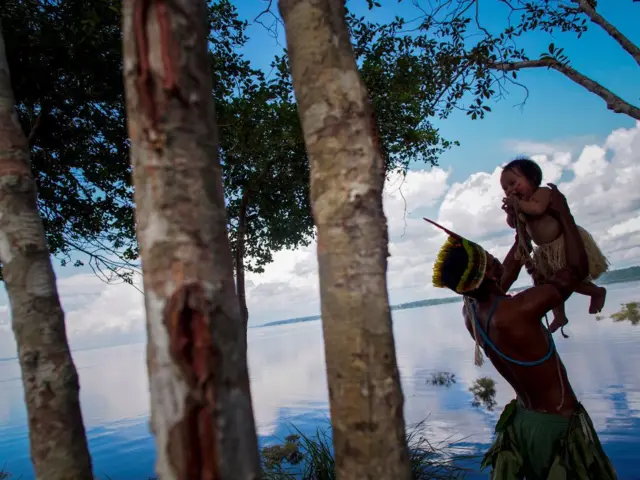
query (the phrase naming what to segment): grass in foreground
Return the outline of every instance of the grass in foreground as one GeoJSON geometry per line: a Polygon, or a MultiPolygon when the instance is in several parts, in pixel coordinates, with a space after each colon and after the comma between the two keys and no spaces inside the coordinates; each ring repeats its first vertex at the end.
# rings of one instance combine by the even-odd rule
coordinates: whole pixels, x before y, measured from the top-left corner
{"type": "MultiPolygon", "coordinates": [[[[261,455],[264,480],[283,480],[288,479],[311,480],[334,480],[336,476],[329,426],[316,429],[316,435],[309,437],[293,427],[296,432],[286,437],[283,443],[262,448],[261,455]]],[[[412,468],[412,479],[417,480],[461,479],[470,469],[460,464],[479,458],[475,455],[461,453],[461,448],[456,446],[455,442],[444,441],[437,444],[430,443],[421,432],[424,421],[407,431],[407,440],[412,468]]]]}
{"type": "MultiPolygon", "coordinates": [[[[265,447],[261,451],[262,480],[336,480],[335,464],[330,433],[330,425],[317,428],[315,435],[308,436],[292,426],[293,433],[287,436],[282,443],[265,447]]],[[[435,444],[430,442],[422,433],[424,421],[410,428],[406,435],[407,443],[409,449],[413,480],[439,480],[462,479],[471,471],[465,464],[479,459],[478,455],[463,453],[462,447],[449,439],[435,444]]],[[[18,480],[13,475],[0,469],[0,480],[18,480]]],[[[94,478],[97,480],[118,480],[103,474],[94,478]]],[[[150,476],[147,480],[158,480],[150,476]]],[[[465,441],[461,438],[458,442],[465,441]]]]}

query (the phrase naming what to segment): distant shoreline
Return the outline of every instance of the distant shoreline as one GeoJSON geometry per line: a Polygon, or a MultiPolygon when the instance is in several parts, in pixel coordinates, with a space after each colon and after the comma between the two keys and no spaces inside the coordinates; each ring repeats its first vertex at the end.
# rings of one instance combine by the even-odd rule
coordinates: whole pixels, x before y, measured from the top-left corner
{"type": "MultiPolygon", "coordinates": [[[[608,285],[620,283],[627,283],[640,280],[640,266],[633,266],[627,268],[609,271],[602,275],[596,283],[600,285],[608,285]]],[[[394,305],[390,307],[391,311],[395,311],[416,308],[440,305],[444,304],[457,303],[462,301],[462,296],[456,296],[433,299],[428,299],[420,300],[394,305]]],[[[260,328],[321,320],[321,315],[308,316],[274,321],[248,327],[251,328],[260,328]]],[[[516,292],[531,287],[525,286],[510,290],[516,292]]]]}

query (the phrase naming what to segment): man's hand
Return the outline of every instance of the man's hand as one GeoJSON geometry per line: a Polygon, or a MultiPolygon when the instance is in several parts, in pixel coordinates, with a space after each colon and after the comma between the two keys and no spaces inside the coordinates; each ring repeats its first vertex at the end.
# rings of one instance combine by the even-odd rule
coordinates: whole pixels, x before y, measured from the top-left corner
{"type": "Polygon", "coordinates": [[[518,203],[518,198],[514,195],[510,195],[504,198],[503,199],[502,204],[502,209],[509,215],[514,216],[515,214],[515,207],[518,203]]]}
{"type": "Polygon", "coordinates": [[[511,196],[503,198],[502,206],[501,208],[506,212],[507,216],[507,224],[512,228],[516,228],[516,223],[517,219],[516,218],[514,205],[517,203],[517,198],[512,195],[511,196]]]}
{"type": "Polygon", "coordinates": [[[553,215],[557,218],[565,217],[572,215],[565,196],[558,190],[556,185],[551,183],[547,183],[551,191],[551,198],[547,209],[549,213],[553,215]]]}

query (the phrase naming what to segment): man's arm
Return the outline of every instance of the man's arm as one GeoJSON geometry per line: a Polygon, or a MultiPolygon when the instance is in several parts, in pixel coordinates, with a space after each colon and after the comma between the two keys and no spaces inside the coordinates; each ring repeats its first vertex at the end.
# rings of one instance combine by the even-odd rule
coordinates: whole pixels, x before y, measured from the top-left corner
{"type": "Polygon", "coordinates": [[[503,274],[500,283],[500,285],[504,292],[508,291],[517,279],[522,268],[522,263],[515,258],[519,243],[518,235],[516,235],[514,243],[510,250],[507,254],[502,263],[504,268],[503,274]]]}
{"type": "Polygon", "coordinates": [[[515,211],[513,207],[512,203],[509,202],[507,198],[503,198],[502,203],[502,210],[506,212],[507,218],[507,224],[512,228],[516,229],[516,224],[515,211]]]}
{"type": "Polygon", "coordinates": [[[565,302],[579,284],[583,282],[588,273],[588,259],[582,238],[564,197],[551,183],[552,193],[548,211],[560,222],[564,235],[565,256],[567,267],[558,271],[547,280],[545,284],[528,289],[515,297],[519,300],[520,313],[523,317],[537,322],[547,312],[565,302]]]}
{"type": "Polygon", "coordinates": [[[547,283],[535,286],[525,290],[516,295],[513,299],[517,302],[517,312],[513,314],[527,322],[540,322],[540,320],[545,314],[553,309],[562,305],[569,297],[579,282],[575,282],[575,278],[568,269],[562,269],[553,276],[555,279],[554,283],[547,283]]]}

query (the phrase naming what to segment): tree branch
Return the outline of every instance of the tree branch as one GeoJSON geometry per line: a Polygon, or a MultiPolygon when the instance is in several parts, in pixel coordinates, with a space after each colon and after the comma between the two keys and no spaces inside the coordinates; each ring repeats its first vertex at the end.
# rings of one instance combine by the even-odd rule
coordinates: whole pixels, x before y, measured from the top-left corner
{"type": "Polygon", "coordinates": [[[515,62],[504,62],[491,64],[490,68],[505,72],[536,68],[546,67],[556,70],[587,90],[603,99],[606,103],[608,109],[616,113],[628,115],[636,120],[640,121],[640,108],[633,105],[623,99],[605,87],[569,66],[551,57],[547,57],[536,60],[530,60],[515,62]]]}
{"type": "Polygon", "coordinates": [[[579,5],[579,9],[587,15],[592,22],[598,25],[602,28],[615,40],[619,43],[621,47],[631,55],[640,67],[640,48],[636,45],[613,25],[608,21],[593,8],[589,1],[585,0],[571,0],[575,3],[579,5]]]}
{"type": "Polygon", "coordinates": [[[41,124],[43,115],[43,110],[41,109],[37,116],[33,126],[32,127],[29,133],[27,138],[28,144],[31,147],[33,144],[35,137],[36,134],[41,124]]]}

